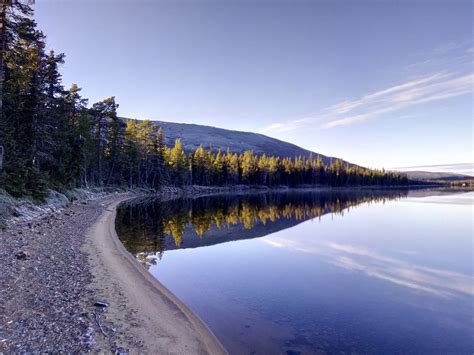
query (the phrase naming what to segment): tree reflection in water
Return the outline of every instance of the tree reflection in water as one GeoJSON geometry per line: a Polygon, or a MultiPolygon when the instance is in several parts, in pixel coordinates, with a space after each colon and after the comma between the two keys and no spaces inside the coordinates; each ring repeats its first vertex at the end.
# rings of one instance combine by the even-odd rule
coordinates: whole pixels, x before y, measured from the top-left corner
{"type": "Polygon", "coordinates": [[[404,198],[408,195],[406,190],[392,190],[386,191],[361,190],[357,191],[339,191],[325,192],[315,191],[253,194],[249,195],[224,195],[195,198],[185,198],[162,202],[156,199],[135,200],[122,204],[117,210],[116,227],[119,237],[127,249],[139,258],[145,266],[156,263],[157,258],[161,259],[165,251],[181,248],[189,248],[212,245],[235,240],[261,237],[293,226],[309,219],[319,218],[326,214],[343,214],[351,208],[363,203],[383,203],[387,200],[404,198]]]}

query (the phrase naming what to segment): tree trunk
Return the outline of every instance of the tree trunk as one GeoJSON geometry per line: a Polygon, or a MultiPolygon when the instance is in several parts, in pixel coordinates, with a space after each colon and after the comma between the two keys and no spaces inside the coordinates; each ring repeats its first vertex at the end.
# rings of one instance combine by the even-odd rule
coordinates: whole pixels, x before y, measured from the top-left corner
{"type": "MultiPolygon", "coordinates": [[[[1,10],[0,17],[0,120],[2,120],[3,112],[3,94],[4,72],[4,53],[5,49],[6,25],[6,12],[7,4],[8,0],[0,0],[0,12],[1,10]]],[[[2,145],[0,145],[0,171],[2,170],[3,164],[4,149],[2,145]]]]}
{"type": "Polygon", "coordinates": [[[98,118],[97,137],[96,135],[97,143],[97,182],[99,186],[103,186],[102,175],[102,118],[100,117],[98,118]]]}
{"type": "Polygon", "coordinates": [[[0,114],[3,114],[3,94],[4,72],[4,53],[5,49],[6,29],[6,11],[8,4],[8,0],[0,0],[0,12],[1,10],[0,17],[0,114]]]}

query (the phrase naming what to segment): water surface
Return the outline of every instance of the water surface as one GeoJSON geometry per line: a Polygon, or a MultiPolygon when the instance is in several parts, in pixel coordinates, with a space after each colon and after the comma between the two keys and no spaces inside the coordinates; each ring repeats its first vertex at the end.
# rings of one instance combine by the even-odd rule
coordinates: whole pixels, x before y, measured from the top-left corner
{"type": "Polygon", "coordinates": [[[354,352],[359,353],[432,352],[469,353],[474,352],[473,287],[473,193],[426,191],[370,191],[348,192],[330,192],[261,194],[246,196],[220,196],[178,200],[162,203],[152,200],[120,208],[117,215],[117,231],[123,243],[144,265],[149,271],[202,318],[231,353],[240,354],[354,352]]]}

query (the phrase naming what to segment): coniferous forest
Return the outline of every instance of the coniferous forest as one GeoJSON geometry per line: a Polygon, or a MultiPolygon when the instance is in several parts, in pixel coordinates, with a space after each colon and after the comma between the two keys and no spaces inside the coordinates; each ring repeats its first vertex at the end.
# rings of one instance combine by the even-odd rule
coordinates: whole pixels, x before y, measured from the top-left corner
{"type": "Polygon", "coordinates": [[[1,38],[0,95],[0,145],[3,158],[0,164],[0,187],[15,197],[28,196],[41,200],[47,195],[49,189],[64,190],[76,187],[109,186],[144,187],[157,188],[163,185],[231,185],[240,184],[278,186],[322,185],[333,186],[360,185],[402,185],[408,183],[407,178],[396,173],[358,167],[334,158],[330,164],[326,164],[317,156],[286,158],[254,154],[251,150],[240,153],[209,150],[201,147],[191,152],[185,151],[179,138],[171,148],[164,143],[166,133],[148,121],[124,120],[117,116],[118,104],[113,96],[92,104],[81,96],[81,89],[75,84],[68,89],[62,85],[60,69],[65,60],[65,54],[46,51],[46,36],[37,28],[31,7],[21,2],[4,3],[1,38]]]}

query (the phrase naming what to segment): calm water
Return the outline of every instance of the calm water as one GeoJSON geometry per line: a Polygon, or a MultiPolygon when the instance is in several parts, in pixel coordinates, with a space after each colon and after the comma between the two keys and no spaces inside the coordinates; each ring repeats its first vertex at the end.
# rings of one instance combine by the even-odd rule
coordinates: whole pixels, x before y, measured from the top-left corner
{"type": "Polygon", "coordinates": [[[117,232],[129,251],[136,255],[150,272],[200,316],[232,354],[306,353],[345,352],[370,353],[442,353],[471,354],[474,350],[473,217],[473,192],[463,193],[430,191],[398,192],[393,191],[381,193],[292,193],[229,197],[210,197],[161,203],[149,200],[133,206],[122,206],[117,215],[117,232]]]}

